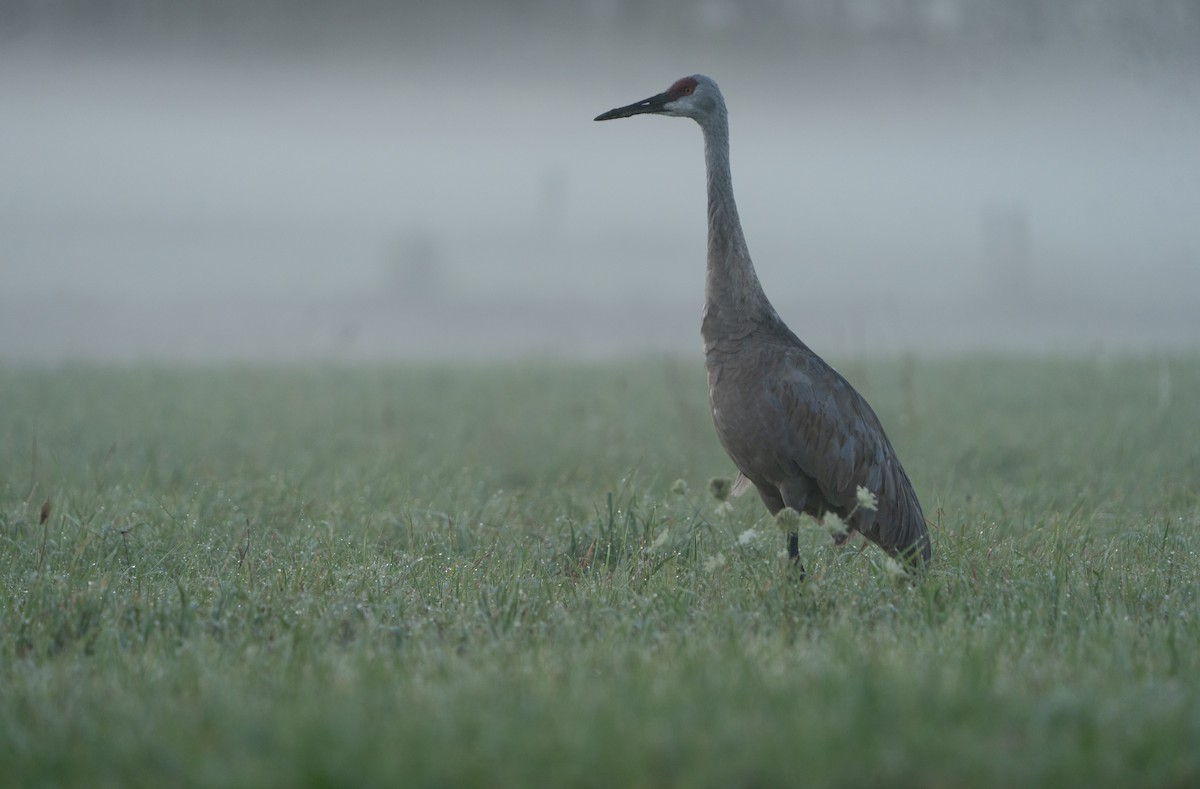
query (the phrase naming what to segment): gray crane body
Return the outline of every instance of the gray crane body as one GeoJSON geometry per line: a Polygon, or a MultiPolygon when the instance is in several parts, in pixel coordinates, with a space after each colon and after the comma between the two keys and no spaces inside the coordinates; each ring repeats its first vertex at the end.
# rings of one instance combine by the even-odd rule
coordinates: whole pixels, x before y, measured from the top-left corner
{"type": "MultiPolygon", "coordinates": [[[[744,237],[733,194],[729,161],[728,114],[716,82],[700,74],[678,80],[663,94],[599,115],[596,121],[655,113],[696,119],[704,132],[708,199],[708,248],[704,311],[702,325],[711,408],[718,438],[740,473],[735,493],[752,483],[773,516],[786,507],[821,518],[828,511],[839,514],[851,527],[892,555],[922,566],[931,559],[931,544],[920,503],[878,419],[863,397],[788,328],[767,299],[753,266],[744,237]],[[876,495],[876,510],[857,507],[859,485],[876,495]]],[[[797,534],[788,535],[788,551],[793,561],[799,557],[797,534]]]]}

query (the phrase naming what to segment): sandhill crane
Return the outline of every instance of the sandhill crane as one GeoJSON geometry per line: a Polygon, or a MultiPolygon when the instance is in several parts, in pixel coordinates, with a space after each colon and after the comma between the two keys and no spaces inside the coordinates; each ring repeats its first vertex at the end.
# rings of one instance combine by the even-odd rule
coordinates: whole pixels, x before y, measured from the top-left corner
{"type": "MultiPolygon", "coordinates": [[[[847,526],[913,566],[922,566],[931,559],[931,543],[919,501],[877,417],[863,397],[786,326],[763,291],[747,249],[732,190],[729,154],[727,106],[713,79],[699,74],[679,79],[665,92],[597,116],[596,121],[651,114],[693,118],[703,130],[707,171],[708,223],[707,277],[701,331],[704,342],[710,403],[719,440],[740,472],[733,490],[738,494],[753,484],[772,516],[787,507],[821,518],[829,510],[848,520],[847,526]],[[860,485],[876,496],[876,509],[856,508],[860,485]]],[[[787,536],[788,556],[798,565],[798,535],[793,529],[787,536]]]]}

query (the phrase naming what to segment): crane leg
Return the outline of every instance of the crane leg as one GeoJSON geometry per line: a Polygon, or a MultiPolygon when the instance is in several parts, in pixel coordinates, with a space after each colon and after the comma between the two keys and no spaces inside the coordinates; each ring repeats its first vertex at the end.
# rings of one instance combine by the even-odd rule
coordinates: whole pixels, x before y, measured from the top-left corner
{"type": "MultiPolygon", "coordinates": [[[[761,486],[756,486],[762,500],[773,518],[786,506],[795,506],[785,502],[785,498],[779,490],[773,487],[761,486]]],[[[798,532],[790,531],[787,535],[787,549],[789,562],[797,570],[799,579],[803,580],[806,574],[805,567],[799,562],[798,547],[798,532]]],[[[797,508],[798,512],[803,510],[797,508]]]]}
{"type": "Polygon", "coordinates": [[[798,543],[798,532],[792,531],[787,534],[787,547],[789,564],[795,569],[797,579],[803,581],[806,577],[806,569],[799,560],[798,543]]]}
{"type": "MultiPolygon", "coordinates": [[[[809,500],[810,490],[813,483],[802,477],[796,477],[787,482],[779,488],[779,497],[784,504],[799,513],[804,513],[809,500]]],[[[803,566],[799,563],[798,546],[798,532],[789,532],[788,537],[788,552],[789,560],[797,566],[802,577],[805,572],[803,566]]]]}

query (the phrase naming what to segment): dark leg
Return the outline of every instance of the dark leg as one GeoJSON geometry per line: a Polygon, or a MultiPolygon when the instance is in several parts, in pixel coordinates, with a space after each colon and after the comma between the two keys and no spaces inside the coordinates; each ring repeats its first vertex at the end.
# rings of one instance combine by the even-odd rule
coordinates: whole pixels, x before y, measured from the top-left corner
{"type": "MultiPolygon", "coordinates": [[[[809,497],[810,484],[806,479],[798,478],[790,481],[780,488],[778,495],[784,505],[793,509],[799,513],[803,513],[809,497]]],[[[798,533],[790,532],[787,536],[787,545],[789,561],[796,566],[802,580],[805,576],[805,569],[799,561],[798,548],[798,533]]]]}
{"type": "MultiPolygon", "coordinates": [[[[761,499],[773,517],[777,515],[785,506],[785,500],[776,488],[763,486],[756,486],[761,499]]],[[[790,531],[787,537],[787,550],[790,563],[797,569],[800,581],[804,579],[806,573],[804,567],[799,563],[798,552],[798,533],[790,531]]]]}
{"type": "Polygon", "coordinates": [[[803,581],[806,576],[806,571],[803,565],[799,562],[798,549],[798,532],[789,532],[787,536],[787,546],[789,562],[795,567],[798,574],[798,579],[803,581]]]}

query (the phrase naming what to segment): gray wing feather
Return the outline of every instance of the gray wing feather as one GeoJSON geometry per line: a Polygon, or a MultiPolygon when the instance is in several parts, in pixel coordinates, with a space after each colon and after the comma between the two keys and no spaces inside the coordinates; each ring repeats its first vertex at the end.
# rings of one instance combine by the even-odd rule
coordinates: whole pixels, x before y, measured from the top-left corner
{"type": "Polygon", "coordinates": [[[773,348],[775,359],[764,379],[770,398],[777,402],[786,420],[786,435],[777,437],[777,463],[781,470],[802,473],[814,480],[825,499],[843,515],[856,507],[858,486],[864,486],[878,497],[878,509],[874,512],[860,510],[851,525],[892,554],[913,551],[928,561],[930,548],[924,516],[911,485],[874,411],[842,376],[800,342],[799,347],[773,348]]]}

